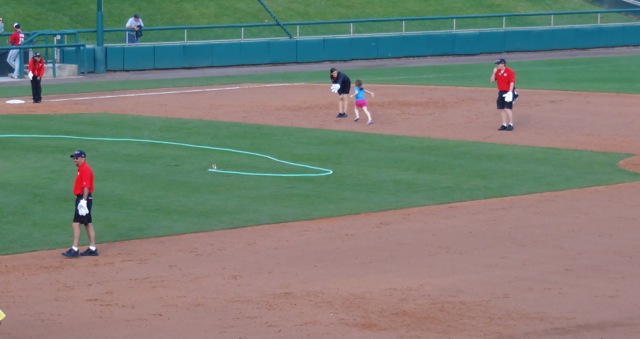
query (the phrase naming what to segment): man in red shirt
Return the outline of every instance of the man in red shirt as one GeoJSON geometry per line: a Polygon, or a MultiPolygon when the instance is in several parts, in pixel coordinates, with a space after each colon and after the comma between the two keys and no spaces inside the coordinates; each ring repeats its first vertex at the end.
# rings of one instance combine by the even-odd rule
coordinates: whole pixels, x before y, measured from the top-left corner
{"type": "MultiPolygon", "coordinates": [[[[14,73],[10,78],[17,79],[19,75],[19,49],[12,49],[9,53],[7,59],[8,64],[14,69],[14,73]]],[[[12,46],[20,46],[24,41],[24,34],[21,30],[21,27],[19,23],[14,23],[13,25],[14,31],[10,38],[8,42],[12,46]]]]}
{"type": "Polygon", "coordinates": [[[499,93],[497,99],[497,109],[501,110],[502,124],[498,130],[501,131],[513,131],[513,112],[512,114],[513,104],[518,96],[515,90],[515,85],[516,77],[514,71],[506,66],[506,60],[501,58],[495,62],[496,65],[490,78],[490,82],[496,82],[499,93]]]}
{"type": "Polygon", "coordinates": [[[86,153],[80,149],[70,155],[78,169],[77,175],[73,187],[73,193],[76,197],[74,207],[75,211],[72,225],[73,231],[73,246],[67,251],[61,254],[67,257],[92,256],[98,256],[98,251],[96,247],[95,236],[95,231],[92,222],[92,217],[91,213],[92,205],[92,195],[94,188],[94,178],[92,170],[86,161],[86,153]],[[89,240],[89,246],[84,252],[80,253],[78,248],[81,230],[79,229],[82,223],[85,227],[89,240]]]}
{"type": "Polygon", "coordinates": [[[31,83],[33,103],[39,103],[42,101],[41,90],[41,80],[44,75],[45,71],[45,63],[41,56],[40,52],[35,52],[31,60],[30,58],[28,67],[29,71],[29,76],[31,83]]]}

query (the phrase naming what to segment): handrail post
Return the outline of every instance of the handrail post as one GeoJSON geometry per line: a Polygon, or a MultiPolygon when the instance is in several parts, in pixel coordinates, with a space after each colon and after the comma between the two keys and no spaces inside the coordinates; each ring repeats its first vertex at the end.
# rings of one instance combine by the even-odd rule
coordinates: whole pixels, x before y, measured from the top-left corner
{"type": "Polygon", "coordinates": [[[104,34],[103,11],[103,0],[97,0],[96,13],[96,33],[97,43],[94,50],[94,54],[95,74],[106,74],[106,51],[104,45],[104,34]]]}
{"type": "Polygon", "coordinates": [[[53,78],[56,78],[57,76],[56,67],[55,50],[54,51],[54,56],[52,60],[52,70],[53,78]]]}
{"type": "Polygon", "coordinates": [[[24,57],[24,49],[20,49],[18,53],[19,56],[17,62],[16,66],[18,71],[18,78],[24,78],[24,66],[25,66],[23,61],[24,57]]]}

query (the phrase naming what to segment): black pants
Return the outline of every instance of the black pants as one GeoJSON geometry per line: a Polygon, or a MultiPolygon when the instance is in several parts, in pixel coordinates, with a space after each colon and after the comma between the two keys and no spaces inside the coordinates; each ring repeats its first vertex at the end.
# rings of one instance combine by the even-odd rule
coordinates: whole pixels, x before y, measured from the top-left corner
{"type": "Polygon", "coordinates": [[[32,92],[33,102],[38,103],[36,102],[41,102],[42,98],[41,93],[41,78],[34,75],[32,79],[31,80],[31,86],[32,92]]]}

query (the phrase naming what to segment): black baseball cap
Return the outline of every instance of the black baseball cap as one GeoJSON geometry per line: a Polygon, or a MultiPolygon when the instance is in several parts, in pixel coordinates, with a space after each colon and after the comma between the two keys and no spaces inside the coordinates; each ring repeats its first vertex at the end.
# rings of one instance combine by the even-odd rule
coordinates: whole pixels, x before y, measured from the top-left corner
{"type": "Polygon", "coordinates": [[[41,54],[39,52],[35,52],[33,55],[33,57],[41,57],[41,54]]]}
{"type": "Polygon", "coordinates": [[[139,18],[139,16],[137,13],[132,16],[135,18],[139,18]]]}
{"type": "Polygon", "coordinates": [[[70,155],[71,158],[86,158],[86,153],[84,151],[80,150],[76,150],[73,154],[70,155]]]}
{"type": "Polygon", "coordinates": [[[495,62],[495,64],[506,64],[506,60],[502,58],[498,59],[495,62]]]}

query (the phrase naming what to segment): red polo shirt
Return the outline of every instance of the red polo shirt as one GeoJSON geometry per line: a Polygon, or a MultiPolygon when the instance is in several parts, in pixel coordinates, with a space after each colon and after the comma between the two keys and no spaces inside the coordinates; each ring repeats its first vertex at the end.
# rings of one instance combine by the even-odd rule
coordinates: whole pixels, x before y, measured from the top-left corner
{"type": "Polygon", "coordinates": [[[83,163],[78,166],[78,170],[73,189],[73,194],[77,196],[83,194],[84,189],[86,186],[89,190],[89,193],[93,193],[94,187],[94,178],[92,170],[85,160],[83,163]]]}
{"type": "MultiPolygon", "coordinates": [[[[497,70],[495,74],[496,84],[497,82],[497,87],[499,91],[510,91],[510,83],[515,83],[515,75],[514,71],[507,67],[502,70],[497,70]]],[[[514,87],[515,89],[515,84],[514,87]]]]}
{"type": "Polygon", "coordinates": [[[43,77],[45,73],[45,63],[43,59],[41,58],[38,60],[34,59],[36,58],[31,58],[29,61],[28,67],[29,71],[33,73],[34,76],[39,77],[43,77]]]}

